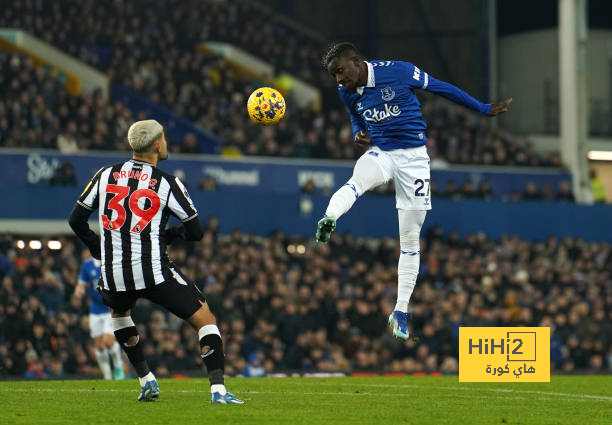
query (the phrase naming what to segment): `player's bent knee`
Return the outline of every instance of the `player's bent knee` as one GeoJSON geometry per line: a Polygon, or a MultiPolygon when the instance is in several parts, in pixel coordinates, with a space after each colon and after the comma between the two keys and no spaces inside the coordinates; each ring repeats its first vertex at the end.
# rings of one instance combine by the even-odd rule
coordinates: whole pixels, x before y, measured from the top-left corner
{"type": "Polygon", "coordinates": [[[186,321],[191,324],[194,329],[197,330],[204,326],[209,325],[216,325],[216,318],[210,310],[207,303],[200,301],[201,307],[190,317],[186,321]]]}
{"type": "Polygon", "coordinates": [[[106,348],[104,345],[104,340],[103,336],[99,336],[94,338],[93,339],[94,347],[97,349],[101,349],[106,348]]]}

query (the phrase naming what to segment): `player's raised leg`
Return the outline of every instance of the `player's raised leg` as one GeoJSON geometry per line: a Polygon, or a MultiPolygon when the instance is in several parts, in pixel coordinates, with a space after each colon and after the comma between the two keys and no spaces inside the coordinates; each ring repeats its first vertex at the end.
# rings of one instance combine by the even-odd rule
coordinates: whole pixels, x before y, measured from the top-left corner
{"type": "Polygon", "coordinates": [[[210,310],[207,303],[200,301],[201,307],[192,316],[187,319],[188,323],[198,332],[199,343],[201,348],[201,356],[207,368],[208,373],[211,386],[211,404],[244,404],[242,400],[236,398],[232,393],[227,391],[224,384],[224,359],[223,344],[219,330],[216,324],[216,319],[210,310]]]}
{"type": "Polygon", "coordinates": [[[324,217],[318,222],[316,236],[316,240],[320,242],[325,242],[329,241],[331,234],[335,229],[337,220],[348,211],[359,197],[369,190],[390,180],[391,171],[385,171],[385,167],[390,167],[391,163],[386,156],[386,153],[376,149],[370,149],[359,158],[355,165],[352,178],[337,191],[332,195],[324,217]]]}
{"type": "Polygon", "coordinates": [[[138,378],[141,386],[141,392],[137,401],[153,401],[159,397],[160,391],[155,376],[150,370],[147,362],[145,359],[141,341],[136,327],[130,315],[131,310],[123,311],[116,311],[111,308],[112,320],[112,324],[116,339],[126,353],[130,362],[138,374],[138,378]]]}
{"type": "Polygon", "coordinates": [[[408,313],[408,305],[412,294],[415,287],[419,269],[420,259],[420,231],[425,219],[426,214],[426,210],[408,210],[398,209],[398,213],[400,244],[400,255],[398,265],[398,291],[397,302],[394,309],[389,318],[389,324],[393,329],[393,335],[398,338],[406,340],[409,336],[407,327],[408,313]]]}

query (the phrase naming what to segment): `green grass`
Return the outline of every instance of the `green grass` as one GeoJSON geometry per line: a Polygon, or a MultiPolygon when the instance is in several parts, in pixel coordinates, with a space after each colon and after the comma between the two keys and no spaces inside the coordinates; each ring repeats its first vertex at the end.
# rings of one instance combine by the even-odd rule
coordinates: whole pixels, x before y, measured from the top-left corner
{"type": "Polygon", "coordinates": [[[246,405],[209,405],[209,383],[204,379],[160,379],[161,397],[154,403],[137,403],[139,387],[136,380],[122,381],[56,381],[0,382],[0,424],[225,424],[370,424],[570,424],[591,425],[612,423],[612,376],[553,376],[550,383],[459,383],[455,377],[389,377],[228,379],[225,384],[235,394],[246,401],[246,405]]]}

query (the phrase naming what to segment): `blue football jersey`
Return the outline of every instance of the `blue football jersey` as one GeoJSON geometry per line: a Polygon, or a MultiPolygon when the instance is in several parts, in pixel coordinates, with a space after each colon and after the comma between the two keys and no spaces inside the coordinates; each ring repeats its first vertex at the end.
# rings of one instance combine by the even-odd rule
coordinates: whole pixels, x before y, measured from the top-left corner
{"type": "Polygon", "coordinates": [[[97,290],[98,282],[100,280],[101,274],[100,262],[92,257],[82,263],[78,280],[79,284],[87,285],[91,296],[90,309],[90,314],[96,314],[109,313],[110,311],[108,307],[103,302],[101,295],[97,290]]]}
{"type": "Polygon", "coordinates": [[[433,92],[481,113],[486,114],[490,113],[490,104],[485,104],[473,98],[453,85],[437,80],[409,62],[374,60],[366,62],[368,69],[368,80],[366,86],[358,87],[355,94],[341,85],[338,87],[339,95],[349,110],[353,129],[353,138],[360,131],[367,131],[371,140],[371,145],[387,150],[416,147],[426,144],[426,126],[421,111],[420,103],[415,94],[414,89],[423,89],[433,92]]]}

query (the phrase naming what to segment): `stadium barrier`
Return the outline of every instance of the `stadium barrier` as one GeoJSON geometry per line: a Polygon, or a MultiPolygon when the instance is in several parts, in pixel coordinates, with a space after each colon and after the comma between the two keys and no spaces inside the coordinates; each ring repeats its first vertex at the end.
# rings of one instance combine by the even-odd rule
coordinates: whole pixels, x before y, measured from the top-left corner
{"type": "MultiPolygon", "coordinates": [[[[457,230],[461,236],[474,232],[482,232],[494,238],[504,235],[516,235],[527,240],[545,240],[548,236],[565,237],[581,237],[588,241],[612,241],[612,228],[609,224],[609,218],[612,214],[612,206],[606,205],[585,206],[568,203],[480,201],[460,201],[433,199],[433,209],[428,213],[424,228],[425,232],[434,225],[441,225],[445,231],[457,230]]],[[[317,221],[325,210],[329,197],[320,194],[274,193],[251,190],[235,190],[212,192],[203,192],[195,188],[189,191],[203,221],[209,216],[221,217],[221,231],[228,234],[235,228],[259,234],[267,234],[280,230],[291,235],[313,236],[317,221]]],[[[66,220],[83,187],[50,187],[33,185],[26,190],[2,185],[0,189],[0,198],[11,201],[0,203],[0,232],[15,232],[22,228],[25,233],[28,227],[27,220],[47,220],[46,227],[50,233],[68,230],[66,220]]],[[[356,203],[355,207],[339,220],[338,229],[339,234],[349,231],[358,236],[385,237],[397,237],[397,221],[394,197],[389,195],[382,196],[366,195],[356,203]]]]}
{"type": "MultiPolygon", "coordinates": [[[[313,181],[317,189],[335,190],[349,179],[354,165],[352,161],[301,160],[255,157],[234,159],[224,158],[214,155],[185,155],[173,154],[171,159],[162,163],[161,168],[170,173],[184,175],[186,184],[192,188],[197,187],[204,177],[210,176],[214,179],[219,190],[242,191],[246,190],[271,193],[297,193],[309,180],[313,181]]],[[[129,156],[128,152],[71,154],[66,156],[56,151],[48,150],[33,151],[0,149],[0,185],[17,186],[28,186],[34,184],[46,185],[57,169],[64,163],[72,164],[77,186],[84,186],[92,175],[102,166],[123,161],[129,156]]],[[[489,181],[495,198],[502,198],[511,192],[522,192],[528,182],[534,182],[539,186],[547,182],[556,187],[562,180],[572,180],[570,175],[554,168],[454,166],[441,169],[433,167],[432,171],[432,180],[438,183],[438,191],[442,191],[448,180],[453,180],[459,185],[467,179],[476,185],[482,180],[489,181]]]]}

